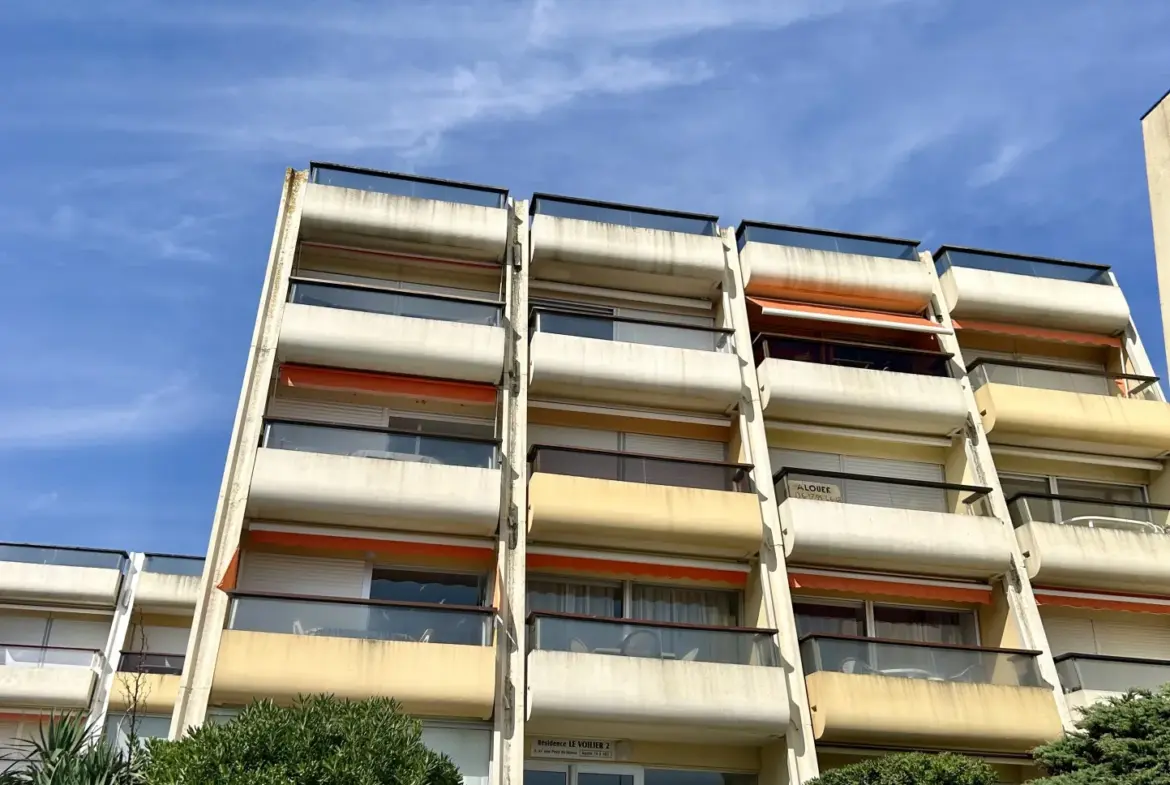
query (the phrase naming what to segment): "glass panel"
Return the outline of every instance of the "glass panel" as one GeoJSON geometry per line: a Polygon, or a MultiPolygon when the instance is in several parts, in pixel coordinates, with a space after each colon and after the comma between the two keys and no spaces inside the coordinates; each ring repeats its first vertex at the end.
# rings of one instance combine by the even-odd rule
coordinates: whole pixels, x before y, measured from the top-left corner
{"type": "Polygon", "coordinates": [[[506,195],[498,191],[472,186],[420,181],[388,173],[358,172],[316,164],[311,171],[311,181],[315,183],[395,195],[488,207],[503,207],[506,195]]]}
{"type": "Polygon", "coordinates": [[[620,618],[623,614],[622,587],[618,585],[579,583],[534,579],[527,582],[527,604],[529,612],[554,612],[620,618]]]}
{"type": "Polygon", "coordinates": [[[746,470],[736,466],[692,462],[684,459],[650,458],[573,450],[569,448],[539,446],[535,454],[533,471],[537,472],[659,485],[729,491],[748,491],[750,487],[746,470]]]}
{"type": "Polygon", "coordinates": [[[431,609],[301,600],[292,600],[241,596],[233,600],[230,629],[265,632],[389,641],[404,641],[472,645],[486,645],[492,614],[467,611],[444,610],[440,604],[431,609]]]}
{"type": "Polygon", "coordinates": [[[949,377],[949,358],[942,354],[928,354],[904,351],[899,351],[898,347],[881,347],[861,346],[808,339],[769,336],[761,335],[756,340],[756,360],[757,364],[768,358],[833,365],[929,376],[949,377]]]}
{"type": "Polygon", "coordinates": [[[564,771],[552,771],[528,769],[526,768],[523,774],[523,785],[567,785],[568,775],[567,769],[564,771]]]}
{"type": "Polygon", "coordinates": [[[447,754],[460,772],[464,785],[488,785],[490,778],[490,764],[491,730],[485,729],[444,727],[424,724],[422,731],[422,741],[429,749],[447,754]]]}
{"type": "Polygon", "coordinates": [[[121,656],[118,670],[122,672],[181,675],[185,658],[184,654],[166,654],[131,652],[124,652],[121,656]]]}
{"type": "Polygon", "coordinates": [[[635,584],[633,588],[631,618],[659,621],[729,627],[738,625],[739,595],[734,592],[687,589],[673,587],[635,584]]]}
{"type": "Polygon", "coordinates": [[[950,266],[1017,274],[1045,278],[1107,285],[1111,285],[1108,274],[1108,268],[1085,267],[1057,262],[1015,257],[1007,257],[970,251],[947,250],[936,259],[936,265],[941,275],[950,266]]]}
{"type": "Polygon", "coordinates": [[[659,659],[773,666],[777,664],[774,644],[770,632],[694,629],[653,626],[630,620],[586,620],[537,615],[534,619],[531,646],[536,649],[659,659]]]}
{"type": "Polygon", "coordinates": [[[1101,504],[1059,500],[1061,523],[1110,528],[1145,528],[1139,525],[1151,522],[1151,510],[1130,506],[1125,502],[1145,504],[1145,495],[1141,487],[1118,485],[1066,479],[1057,479],[1058,494],[1103,500],[1101,504]]]}
{"type": "Polygon", "coordinates": [[[866,619],[865,608],[861,604],[850,605],[821,604],[793,601],[793,609],[799,638],[810,634],[826,633],[844,635],[864,635],[866,619]]]}
{"type": "Polygon", "coordinates": [[[204,559],[199,557],[152,555],[148,554],[145,558],[143,572],[201,577],[203,572],[204,564],[204,559]]]}
{"type": "Polygon", "coordinates": [[[801,652],[806,674],[820,670],[847,673],[880,675],[899,678],[1036,687],[1046,686],[1040,676],[1035,655],[987,650],[971,650],[889,643],[861,640],[809,637],[801,641],[801,652]]]}
{"type": "Polygon", "coordinates": [[[632,774],[589,771],[578,771],[576,778],[577,785],[635,785],[635,776],[632,774]]]}
{"type": "Polygon", "coordinates": [[[873,610],[875,627],[873,633],[876,637],[919,642],[977,645],[976,618],[971,612],[913,608],[875,605],[873,610]]]}
{"type": "Polygon", "coordinates": [[[624,321],[610,317],[542,311],[537,311],[536,331],[542,332],[603,340],[612,340],[675,348],[711,351],[729,351],[731,346],[728,334],[701,327],[667,324],[647,324],[636,321],[624,321]]]}
{"type": "Polygon", "coordinates": [[[297,450],[310,452],[446,465],[491,468],[496,467],[496,445],[491,443],[459,440],[427,435],[404,434],[330,426],[283,422],[270,422],[267,427],[264,446],[269,448],[297,450]]]}
{"type": "Polygon", "coordinates": [[[121,569],[126,556],[120,552],[62,548],[43,546],[8,544],[0,544],[0,561],[50,565],[100,568],[121,569]]]}
{"type": "Polygon", "coordinates": [[[1001,363],[986,360],[974,368],[971,374],[973,387],[977,388],[987,383],[994,383],[1042,389],[1098,395],[1117,395],[1121,393],[1121,389],[1116,382],[1106,374],[1105,370],[1095,371],[1056,370],[1020,367],[1005,361],[1001,363]]]}
{"type": "Polygon", "coordinates": [[[644,785],[756,785],[758,779],[754,774],[724,773],[710,771],[646,769],[644,773],[644,785]]]}
{"type": "Polygon", "coordinates": [[[539,197],[534,200],[533,213],[565,218],[634,227],[711,236],[716,235],[715,222],[708,218],[693,216],[667,214],[618,205],[612,206],[582,203],[546,197],[539,197]]]}
{"type": "Polygon", "coordinates": [[[1088,655],[1074,655],[1067,658],[1058,658],[1056,664],[1062,687],[1066,693],[1084,689],[1117,692],[1122,692],[1133,689],[1155,690],[1170,682],[1170,662],[1129,662],[1095,658],[1088,655]]]}
{"type": "Polygon", "coordinates": [[[741,239],[740,246],[747,242],[757,242],[835,252],[917,261],[917,245],[902,241],[855,237],[790,228],[745,225],[741,239]]]}
{"type": "Polygon", "coordinates": [[[293,282],[290,288],[290,302],[314,306],[453,322],[498,326],[501,309],[499,305],[420,296],[401,292],[380,291],[329,284],[293,282]]]}
{"type": "Polygon", "coordinates": [[[89,668],[96,664],[99,653],[94,650],[17,646],[0,644],[0,665],[11,667],[39,667],[43,666],[80,667],[89,668]]]}
{"type": "Polygon", "coordinates": [[[134,717],[128,714],[115,714],[111,713],[108,717],[105,732],[106,742],[125,752],[128,748],[132,722],[139,745],[144,745],[146,740],[153,738],[166,739],[169,735],[171,719],[170,715],[146,715],[140,714],[134,717]]]}
{"type": "MultiPolygon", "coordinates": [[[[1048,499],[1031,498],[1022,498],[1009,504],[1010,515],[1015,526],[1020,526],[1032,521],[1043,522],[1055,522],[1053,503],[1048,499]]],[[[1048,494],[1050,490],[1047,478],[1033,478],[1005,475],[1001,475],[1001,486],[1006,500],[1010,500],[1018,494],[1029,494],[1033,493],[1048,494]]]]}
{"type": "Polygon", "coordinates": [[[482,577],[476,575],[442,574],[393,569],[374,568],[372,576],[370,594],[371,599],[471,606],[478,605],[482,602],[482,577]]]}

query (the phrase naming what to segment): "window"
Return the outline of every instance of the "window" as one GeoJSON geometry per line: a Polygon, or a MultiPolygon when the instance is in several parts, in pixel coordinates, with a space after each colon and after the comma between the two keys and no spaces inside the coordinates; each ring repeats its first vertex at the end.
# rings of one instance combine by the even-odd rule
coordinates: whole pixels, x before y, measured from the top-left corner
{"type": "Polygon", "coordinates": [[[464,785],[487,785],[490,780],[491,730],[487,728],[469,727],[442,724],[424,723],[422,730],[422,742],[431,749],[449,756],[460,772],[464,785]]]}
{"type": "Polygon", "coordinates": [[[544,611],[617,618],[636,619],[713,626],[738,626],[740,596],[738,592],[696,589],[630,582],[600,583],[574,582],[551,579],[533,579],[528,584],[528,611],[544,611]]]}
{"type": "Polygon", "coordinates": [[[171,715],[147,715],[141,714],[134,718],[127,714],[115,714],[111,713],[107,720],[105,733],[107,742],[117,749],[124,751],[128,749],[132,720],[135,724],[134,728],[139,746],[144,746],[146,740],[154,738],[165,739],[169,736],[171,721],[171,715]]]}
{"type": "Polygon", "coordinates": [[[917,642],[968,645],[978,645],[977,617],[975,611],[922,608],[862,602],[827,603],[822,601],[793,601],[793,607],[799,636],[823,634],[859,636],[917,642]]]}
{"type": "Polygon", "coordinates": [[[1127,528],[1138,527],[1151,522],[1151,511],[1140,506],[1147,502],[1145,486],[1115,484],[1067,478],[1008,475],[1001,475],[1000,480],[1014,525],[1020,526],[1032,521],[1101,527],[1127,528]],[[1009,501],[1019,494],[1056,495],[1056,499],[1029,497],[1009,501]],[[1074,501],[1060,496],[1101,501],[1074,501]]]}
{"type": "Polygon", "coordinates": [[[446,574],[391,568],[375,568],[372,574],[369,598],[380,600],[473,606],[482,604],[484,580],[481,576],[470,574],[446,574]]]}
{"type": "Polygon", "coordinates": [[[621,584],[600,584],[568,582],[545,579],[537,579],[528,581],[528,611],[564,613],[612,618],[623,618],[623,590],[621,584]]]}

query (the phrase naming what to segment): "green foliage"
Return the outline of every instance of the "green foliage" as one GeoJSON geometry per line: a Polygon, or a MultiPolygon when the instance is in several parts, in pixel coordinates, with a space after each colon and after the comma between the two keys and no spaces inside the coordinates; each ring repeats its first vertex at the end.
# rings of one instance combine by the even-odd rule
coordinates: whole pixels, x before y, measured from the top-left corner
{"type": "Polygon", "coordinates": [[[15,753],[0,760],[0,785],[135,785],[142,782],[139,761],[125,758],[123,753],[104,743],[90,743],[92,731],[79,713],[53,714],[31,741],[19,742],[15,753]]]}
{"type": "Polygon", "coordinates": [[[460,785],[460,774],[448,757],[429,750],[421,741],[421,723],[402,713],[396,701],[379,697],[358,701],[340,700],[327,694],[300,698],[292,707],[279,707],[269,701],[254,703],[225,725],[206,724],[179,741],[148,740],[147,782],[157,785],[460,785]]]}
{"type": "Polygon", "coordinates": [[[1144,691],[1131,693],[1094,704],[1087,709],[1077,724],[1077,731],[1034,751],[1034,756],[1050,776],[1033,781],[1033,785],[1160,785],[1170,782],[1170,685],[1154,693],[1144,691]]]}
{"type": "Polygon", "coordinates": [[[829,771],[807,785],[996,785],[999,779],[993,769],[981,760],[949,753],[933,755],[918,753],[903,753],[878,757],[829,771]]]}

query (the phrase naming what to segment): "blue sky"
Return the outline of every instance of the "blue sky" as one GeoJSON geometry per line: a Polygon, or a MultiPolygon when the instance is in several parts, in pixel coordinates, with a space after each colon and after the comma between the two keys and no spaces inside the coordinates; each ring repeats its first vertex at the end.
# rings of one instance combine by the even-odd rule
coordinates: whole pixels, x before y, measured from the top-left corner
{"type": "Polygon", "coordinates": [[[500,0],[397,3],[102,0],[2,3],[0,151],[5,181],[0,191],[0,266],[8,285],[0,329],[0,539],[196,553],[205,551],[285,166],[302,168],[313,158],[501,185],[522,196],[538,190],[720,214],[725,224],[751,218],[918,238],[930,249],[947,242],[1107,263],[1117,270],[1150,354],[1163,364],[1139,117],[1170,85],[1170,4],[1162,0],[1031,0],[983,3],[937,0],[500,0]]]}

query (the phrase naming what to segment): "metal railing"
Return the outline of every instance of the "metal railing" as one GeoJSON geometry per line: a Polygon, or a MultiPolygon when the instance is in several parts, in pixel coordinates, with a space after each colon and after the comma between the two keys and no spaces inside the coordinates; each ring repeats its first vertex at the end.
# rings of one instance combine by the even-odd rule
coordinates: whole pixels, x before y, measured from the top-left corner
{"type": "Polygon", "coordinates": [[[121,551],[67,546],[52,546],[12,543],[0,543],[0,561],[60,566],[84,567],[122,570],[129,558],[128,552],[121,551]]]}
{"type": "Polygon", "coordinates": [[[1069,693],[1085,690],[1112,692],[1125,692],[1131,690],[1154,690],[1170,682],[1170,661],[1092,654],[1068,653],[1055,657],[1056,668],[1063,691],[1069,693]]]}
{"type": "Polygon", "coordinates": [[[770,358],[929,376],[950,377],[950,362],[953,355],[942,352],[836,339],[814,338],[789,334],[759,333],[753,339],[754,358],[757,365],[770,358]]]}
{"type": "Polygon", "coordinates": [[[327,163],[311,162],[309,181],[313,183],[395,195],[487,207],[501,208],[505,206],[508,192],[504,189],[407,174],[385,172],[357,167],[327,163]]]}
{"type": "Polygon", "coordinates": [[[529,650],[557,651],[669,660],[705,662],[773,667],[780,664],[774,641],[775,630],[718,626],[646,620],[602,617],[577,614],[539,611],[529,614],[529,650]]]}
{"type": "Polygon", "coordinates": [[[684,349],[720,352],[732,352],[733,329],[694,326],[665,321],[603,315],[540,306],[530,309],[530,333],[542,332],[611,341],[627,342],[684,349]]]}
{"type": "Polygon", "coordinates": [[[1017,527],[1033,522],[1052,523],[1089,528],[1099,528],[1155,534],[1166,534],[1170,505],[1034,492],[1016,493],[1006,500],[1013,523],[1017,527]]]}
{"type": "Polygon", "coordinates": [[[717,217],[699,214],[636,206],[540,193],[535,193],[532,198],[531,214],[588,221],[640,228],[709,236],[717,235],[717,217]]]}
{"type": "Polygon", "coordinates": [[[899,487],[944,491],[938,498],[938,512],[956,511],[960,506],[967,515],[990,515],[987,498],[993,489],[988,487],[909,479],[881,477],[828,470],[808,470],[786,466],[773,475],[773,482],[778,494],[778,504],[790,498],[863,504],[895,508],[901,507],[889,489],[899,487]]]}
{"type": "Polygon", "coordinates": [[[966,368],[974,390],[986,384],[993,383],[1087,394],[1156,400],[1156,391],[1153,387],[1159,381],[1158,377],[1130,374],[1123,374],[1068,367],[1052,364],[981,358],[970,363],[966,368]]]}
{"type": "Polygon", "coordinates": [[[493,621],[496,611],[491,607],[377,600],[321,597],[257,592],[230,592],[231,602],[228,627],[233,630],[383,641],[434,643],[481,646],[491,645],[493,621]]]}
{"type": "Polygon", "coordinates": [[[754,467],[748,464],[677,458],[589,448],[567,447],[537,444],[531,447],[527,455],[533,473],[544,473],[667,486],[726,491],[751,492],[750,473],[754,467]]]}
{"type": "Polygon", "coordinates": [[[386,428],[326,424],[303,421],[266,418],[261,445],[268,448],[441,465],[492,468],[498,467],[498,439],[482,439],[459,436],[438,435],[386,428]]]}
{"type": "Polygon", "coordinates": [[[187,576],[202,577],[205,561],[204,557],[184,555],[146,553],[144,559],[143,572],[187,576]]]}
{"type": "Polygon", "coordinates": [[[120,655],[118,671],[127,672],[167,675],[181,675],[185,659],[185,654],[149,653],[145,652],[123,651],[120,655]]]}
{"type": "Polygon", "coordinates": [[[499,326],[504,305],[497,300],[480,300],[475,298],[383,288],[367,284],[327,281],[298,276],[291,279],[288,301],[292,303],[378,314],[491,326],[499,326]]]}
{"type": "Polygon", "coordinates": [[[754,242],[842,253],[914,261],[918,261],[918,241],[842,232],[788,225],[748,221],[742,221],[737,229],[737,243],[741,251],[748,242],[754,242]]]}
{"type": "Polygon", "coordinates": [[[54,646],[35,646],[19,644],[8,644],[0,643],[0,667],[65,667],[98,669],[102,662],[102,652],[96,649],[54,646]]]}
{"type": "Polygon", "coordinates": [[[951,246],[941,246],[934,254],[938,274],[942,275],[951,267],[967,268],[1067,281],[1107,285],[1112,285],[1109,266],[1087,263],[951,246]]]}
{"type": "Polygon", "coordinates": [[[995,684],[1025,687],[1046,687],[1037,661],[1040,651],[1006,649],[882,639],[848,635],[814,634],[802,637],[799,643],[805,675],[823,671],[955,683],[995,684]]]}

